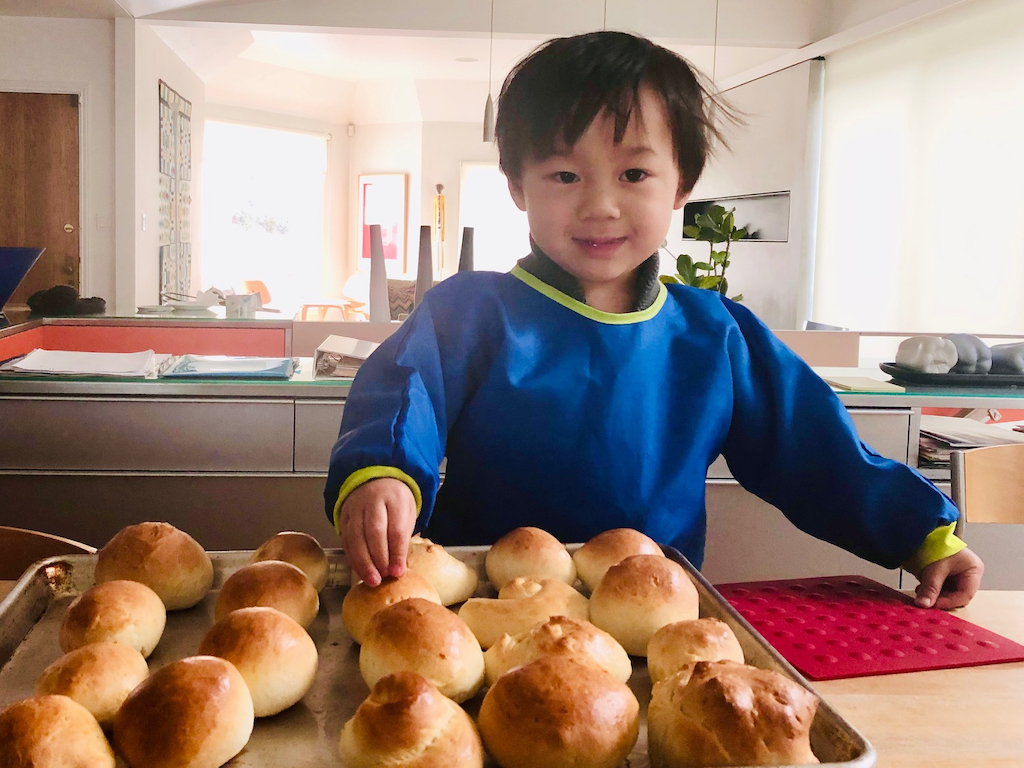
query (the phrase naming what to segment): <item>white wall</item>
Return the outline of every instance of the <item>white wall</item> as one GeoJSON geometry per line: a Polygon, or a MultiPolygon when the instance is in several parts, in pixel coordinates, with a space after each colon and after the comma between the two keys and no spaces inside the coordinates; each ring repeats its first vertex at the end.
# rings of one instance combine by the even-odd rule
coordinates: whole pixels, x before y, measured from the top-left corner
{"type": "MultiPolygon", "coordinates": [[[[159,83],[160,79],[191,103],[191,169],[190,241],[192,245],[192,290],[198,290],[199,263],[202,257],[200,246],[201,219],[201,178],[203,138],[203,128],[206,112],[204,83],[145,24],[135,23],[135,217],[135,260],[134,301],[135,305],[159,303],[159,147],[159,83]],[[147,220],[146,230],[142,231],[141,220],[144,214],[147,220]]],[[[119,305],[119,311],[132,311],[135,307],[119,305]]]]}
{"type": "Polygon", "coordinates": [[[114,24],[112,20],[70,20],[2,16],[0,20],[0,91],[81,93],[80,129],[81,141],[81,288],[83,295],[103,296],[111,307],[115,299],[115,276],[113,255],[115,247],[114,215],[115,211],[114,134],[114,24]]]}
{"type": "MultiPolygon", "coordinates": [[[[743,303],[774,329],[801,329],[809,311],[811,278],[810,263],[813,251],[805,225],[813,219],[816,176],[813,95],[817,86],[819,62],[807,62],[733,89],[724,95],[742,115],[745,125],[727,126],[726,136],[729,149],[719,146],[693,191],[692,200],[784,191],[791,191],[788,242],[775,243],[751,241],[733,243],[727,275],[730,295],[743,293],[743,303]]],[[[708,244],[682,239],[682,210],[674,216],[667,247],[674,256],[682,252],[706,261],[708,244]]],[[[676,269],[673,262],[663,257],[662,270],[673,274],[676,269]]]]}

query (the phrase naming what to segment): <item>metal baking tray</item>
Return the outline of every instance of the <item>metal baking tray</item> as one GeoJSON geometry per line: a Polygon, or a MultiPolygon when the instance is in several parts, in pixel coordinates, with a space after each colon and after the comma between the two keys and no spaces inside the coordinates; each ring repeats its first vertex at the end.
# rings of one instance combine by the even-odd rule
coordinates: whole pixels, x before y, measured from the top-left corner
{"type": "MultiPolygon", "coordinates": [[[[247,747],[227,765],[260,767],[286,765],[295,768],[341,764],[336,750],[342,727],[369,692],[358,671],[358,649],[346,632],[341,622],[341,605],[350,581],[350,571],[341,550],[328,550],[331,568],[327,587],[321,593],[321,611],[308,629],[318,649],[320,663],[314,685],[301,702],[276,716],[258,719],[247,747]]],[[[93,585],[96,555],[75,555],[46,559],[32,566],[0,604],[0,708],[34,693],[34,682],[43,669],[62,655],[58,642],[58,632],[65,610],[73,598],[93,585]]],[[[215,571],[213,590],[195,608],[169,613],[164,635],[149,660],[151,670],[195,653],[206,630],[212,626],[216,593],[226,577],[248,562],[251,551],[210,552],[215,571]]],[[[813,687],[758,634],[676,550],[666,547],[666,554],[685,568],[700,593],[700,615],[718,617],[733,627],[749,664],[778,671],[812,691],[813,687]]],[[[822,699],[811,730],[811,746],[824,767],[863,768],[874,765],[877,757],[871,744],[822,699]]],[[[651,683],[643,660],[633,657],[634,672],[629,682],[641,705],[641,734],[625,764],[626,768],[649,768],[645,713],[651,697],[651,683]]],[[[494,595],[483,570],[486,547],[451,547],[448,551],[476,569],[480,577],[478,595],[494,595]]],[[[475,716],[482,694],[464,704],[471,715],[475,716]]]]}

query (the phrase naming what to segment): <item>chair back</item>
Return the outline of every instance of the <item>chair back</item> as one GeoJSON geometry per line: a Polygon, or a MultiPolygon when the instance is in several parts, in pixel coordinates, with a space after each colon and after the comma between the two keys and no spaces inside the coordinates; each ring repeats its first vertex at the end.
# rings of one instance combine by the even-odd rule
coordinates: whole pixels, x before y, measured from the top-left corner
{"type": "Polygon", "coordinates": [[[1024,524],[1024,444],[1008,444],[951,452],[951,495],[961,514],[961,520],[970,523],[999,523],[1024,524]]]}
{"type": "Polygon", "coordinates": [[[41,532],[5,526],[0,526],[0,580],[17,580],[34,563],[49,557],[73,554],[92,554],[96,552],[95,548],[67,538],[41,532]]]}
{"type": "Polygon", "coordinates": [[[249,293],[258,293],[260,297],[261,306],[268,306],[271,301],[271,296],[269,290],[263,281],[255,280],[248,281],[243,281],[243,290],[249,293]]]}

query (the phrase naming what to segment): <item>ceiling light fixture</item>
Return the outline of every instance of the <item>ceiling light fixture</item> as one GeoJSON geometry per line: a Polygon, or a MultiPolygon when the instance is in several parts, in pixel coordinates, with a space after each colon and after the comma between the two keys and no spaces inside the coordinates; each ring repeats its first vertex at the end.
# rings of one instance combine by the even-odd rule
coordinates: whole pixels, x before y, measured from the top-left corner
{"type": "Polygon", "coordinates": [[[495,139],[495,132],[494,109],[491,91],[491,84],[493,60],[493,22],[494,0],[491,0],[490,13],[489,54],[488,85],[488,93],[484,111],[483,126],[483,142],[493,142],[495,139]]]}

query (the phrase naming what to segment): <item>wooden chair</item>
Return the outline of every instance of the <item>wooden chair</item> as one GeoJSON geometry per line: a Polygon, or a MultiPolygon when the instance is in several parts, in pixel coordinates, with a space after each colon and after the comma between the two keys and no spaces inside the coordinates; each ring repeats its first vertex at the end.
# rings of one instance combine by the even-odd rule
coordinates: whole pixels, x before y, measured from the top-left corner
{"type": "Polygon", "coordinates": [[[0,526],[0,580],[16,580],[35,562],[53,556],[76,554],[91,554],[96,552],[95,548],[67,538],[41,532],[5,526],[0,526]]]}
{"type": "Polygon", "coordinates": [[[951,452],[951,495],[960,512],[960,520],[957,527],[958,534],[965,523],[995,523],[1024,524],[1024,444],[1008,444],[951,452]]]}

